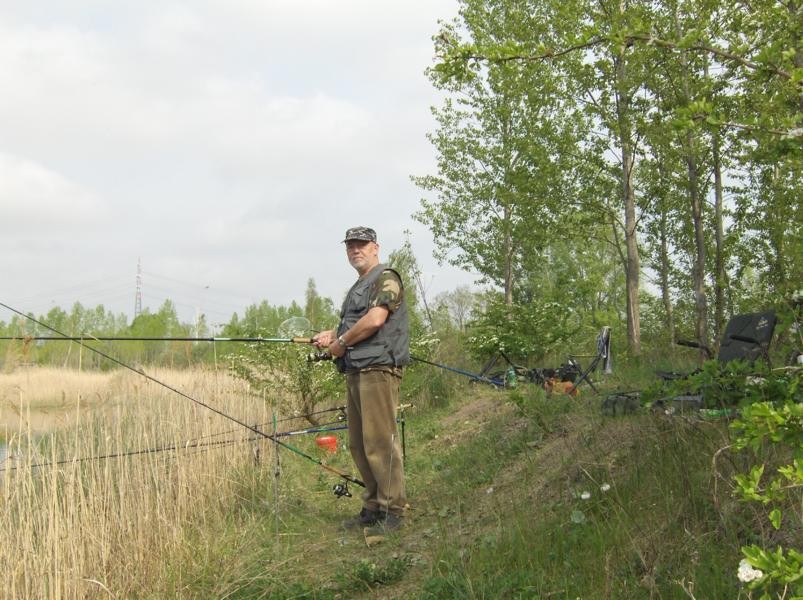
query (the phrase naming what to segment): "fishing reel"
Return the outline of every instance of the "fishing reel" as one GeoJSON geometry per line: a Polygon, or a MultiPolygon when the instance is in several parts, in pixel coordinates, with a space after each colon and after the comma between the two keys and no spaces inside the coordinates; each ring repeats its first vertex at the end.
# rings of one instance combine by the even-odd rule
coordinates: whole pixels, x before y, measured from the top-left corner
{"type": "Polygon", "coordinates": [[[323,361],[332,360],[332,355],[325,351],[314,353],[309,353],[307,356],[307,362],[309,363],[323,361]]]}
{"type": "Polygon", "coordinates": [[[348,488],[348,483],[338,483],[333,486],[333,491],[334,495],[338,498],[347,497],[352,497],[352,495],[348,488]]]}

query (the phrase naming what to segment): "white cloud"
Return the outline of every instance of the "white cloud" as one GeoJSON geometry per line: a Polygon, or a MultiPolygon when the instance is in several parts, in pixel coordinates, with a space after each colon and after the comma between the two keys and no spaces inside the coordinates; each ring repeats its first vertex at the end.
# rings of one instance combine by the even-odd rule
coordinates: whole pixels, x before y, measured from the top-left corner
{"type": "MultiPolygon", "coordinates": [[[[354,276],[338,245],[345,229],[359,223],[377,228],[384,255],[401,245],[408,229],[433,293],[471,281],[471,276],[434,265],[428,231],[410,219],[421,195],[407,177],[434,170],[434,152],[424,137],[434,126],[428,107],[437,99],[423,72],[430,64],[437,19],[449,19],[457,9],[454,0],[385,3],[372,1],[202,0],[193,3],[83,0],[62,5],[35,0],[0,4],[0,90],[0,220],[4,235],[0,245],[14,260],[4,271],[4,287],[20,299],[42,298],[68,305],[75,299],[92,305],[93,294],[53,297],[53,289],[80,289],[79,282],[120,279],[133,282],[139,256],[146,271],[193,283],[233,311],[263,298],[277,304],[302,299],[308,277],[316,280],[319,292],[338,300],[354,276]]],[[[198,302],[181,296],[181,288],[172,288],[178,305],[198,302]]],[[[129,312],[134,302],[122,296],[118,307],[129,312]]]]}
{"type": "Polygon", "coordinates": [[[92,192],[37,163],[18,157],[0,154],[0,215],[0,232],[5,236],[49,233],[66,228],[90,225],[102,222],[106,212],[92,192]]]}

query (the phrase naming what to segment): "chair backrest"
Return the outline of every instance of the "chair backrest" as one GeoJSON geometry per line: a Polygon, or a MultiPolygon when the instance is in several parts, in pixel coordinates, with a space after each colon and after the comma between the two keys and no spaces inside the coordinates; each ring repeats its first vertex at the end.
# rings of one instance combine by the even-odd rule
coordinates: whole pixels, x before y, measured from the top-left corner
{"type": "Polygon", "coordinates": [[[603,326],[600,333],[597,338],[597,355],[603,359],[603,373],[608,374],[612,374],[613,372],[612,366],[611,343],[611,330],[609,326],[603,326]]]}
{"type": "Polygon", "coordinates": [[[718,357],[719,362],[728,362],[734,360],[744,360],[752,362],[761,357],[766,355],[770,342],[773,336],[776,323],[776,315],[772,310],[762,312],[741,314],[732,317],[727,324],[721,342],[718,357]]]}

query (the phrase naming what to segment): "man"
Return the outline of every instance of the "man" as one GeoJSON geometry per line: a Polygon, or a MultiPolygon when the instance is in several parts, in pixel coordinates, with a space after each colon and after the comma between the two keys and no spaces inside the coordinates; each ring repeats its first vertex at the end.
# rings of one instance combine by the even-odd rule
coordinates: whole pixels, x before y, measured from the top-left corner
{"type": "Polygon", "coordinates": [[[318,348],[327,348],[341,372],[345,373],[347,386],[347,411],[350,452],[366,486],[363,496],[363,507],[359,514],[342,525],[347,528],[370,527],[381,532],[398,529],[401,525],[406,501],[401,446],[396,425],[396,414],[403,366],[410,363],[408,321],[403,285],[399,274],[380,263],[376,231],[367,227],[355,227],[347,230],[344,241],[348,260],[360,276],[343,301],[338,329],[319,333],[313,339],[318,348]]]}

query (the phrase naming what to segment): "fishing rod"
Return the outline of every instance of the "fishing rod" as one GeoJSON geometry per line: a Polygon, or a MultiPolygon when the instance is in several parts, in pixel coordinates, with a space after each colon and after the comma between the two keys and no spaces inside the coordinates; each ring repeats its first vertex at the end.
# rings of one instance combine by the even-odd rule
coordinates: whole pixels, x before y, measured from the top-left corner
{"type": "MultiPolygon", "coordinates": [[[[240,439],[230,439],[210,441],[191,440],[183,443],[129,451],[90,457],[83,457],[52,461],[40,462],[22,466],[17,465],[0,467],[0,472],[19,470],[25,468],[31,469],[44,467],[112,459],[182,450],[211,450],[235,444],[260,441],[265,441],[264,437],[252,436],[240,439]]],[[[324,426],[299,430],[280,432],[273,434],[279,437],[285,437],[304,434],[335,431],[345,429],[346,425],[338,425],[334,427],[324,426]]]]}
{"type": "Polygon", "coordinates": [[[428,360],[413,356],[410,359],[427,364],[460,374],[469,377],[473,380],[499,387],[504,387],[504,382],[492,379],[473,373],[438,363],[432,362],[428,360]]]}
{"type": "Polygon", "coordinates": [[[221,440],[206,442],[189,442],[182,444],[122,452],[91,457],[82,457],[53,461],[42,462],[21,466],[17,465],[4,467],[0,467],[0,472],[19,470],[26,468],[30,469],[53,466],[119,458],[141,455],[153,454],[178,450],[220,447],[238,443],[244,443],[250,441],[261,440],[261,438],[250,437],[238,440],[221,440]]]}
{"type": "MultiPolygon", "coordinates": [[[[471,378],[474,380],[500,387],[504,387],[504,382],[492,379],[473,373],[430,361],[414,356],[410,356],[411,360],[424,363],[457,373],[471,378]]],[[[333,358],[327,351],[308,354],[307,358],[308,362],[314,362],[331,360],[333,358]]]]}
{"type": "MultiPolygon", "coordinates": [[[[365,488],[366,484],[356,477],[327,464],[321,460],[308,454],[286,442],[280,440],[277,436],[268,434],[255,427],[204,402],[195,398],[168,384],[90,345],[85,343],[86,338],[80,338],[73,341],[93,352],[122,367],[136,373],[150,381],[159,385],[194,403],[230,420],[264,438],[269,439],[278,445],[295,453],[318,465],[325,470],[337,475],[346,481],[365,488]]],[[[0,306],[39,325],[63,338],[71,337],[44,323],[31,316],[4,303],[0,302],[0,306]]],[[[335,493],[338,497],[349,494],[346,486],[334,486],[335,493]]],[[[291,338],[283,338],[283,340],[293,340],[291,338]]]]}
{"type": "Polygon", "coordinates": [[[279,338],[251,337],[144,337],[122,336],[96,336],[92,335],[70,336],[0,336],[0,340],[33,341],[119,341],[127,342],[134,341],[172,341],[195,342],[228,342],[251,343],[284,343],[307,344],[313,343],[312,338],[301,337],[279,338]]]}
{"type": "MultiPolygon", "coordinates": [[[[312,428],[317,427],[323,428],[335,425],[342,425],[347,419],[346,412],[346,406],[340,406],[288,417],[276,420],[275,423],[280,423],[302,419],[305,419],[312,424],[312,428]],[[324,423],[316,423],[309,418],[313,416],[332,412],[339,412],[337,420],[324,423]]],[[[203,437],[214,437],[234,433],[236,430],[232,429],[211,434],[203,437]]],[[[276,433],[275,435],[279,436],[296,434],[295,430],[290,432],[276,433]]],[[[254,426],[259,427],[268,425],[270,423],[258,423],[254,426]]],[[[302,430],[310,433],[314,432],[311,428],[308,430],[302,430]]]]}

